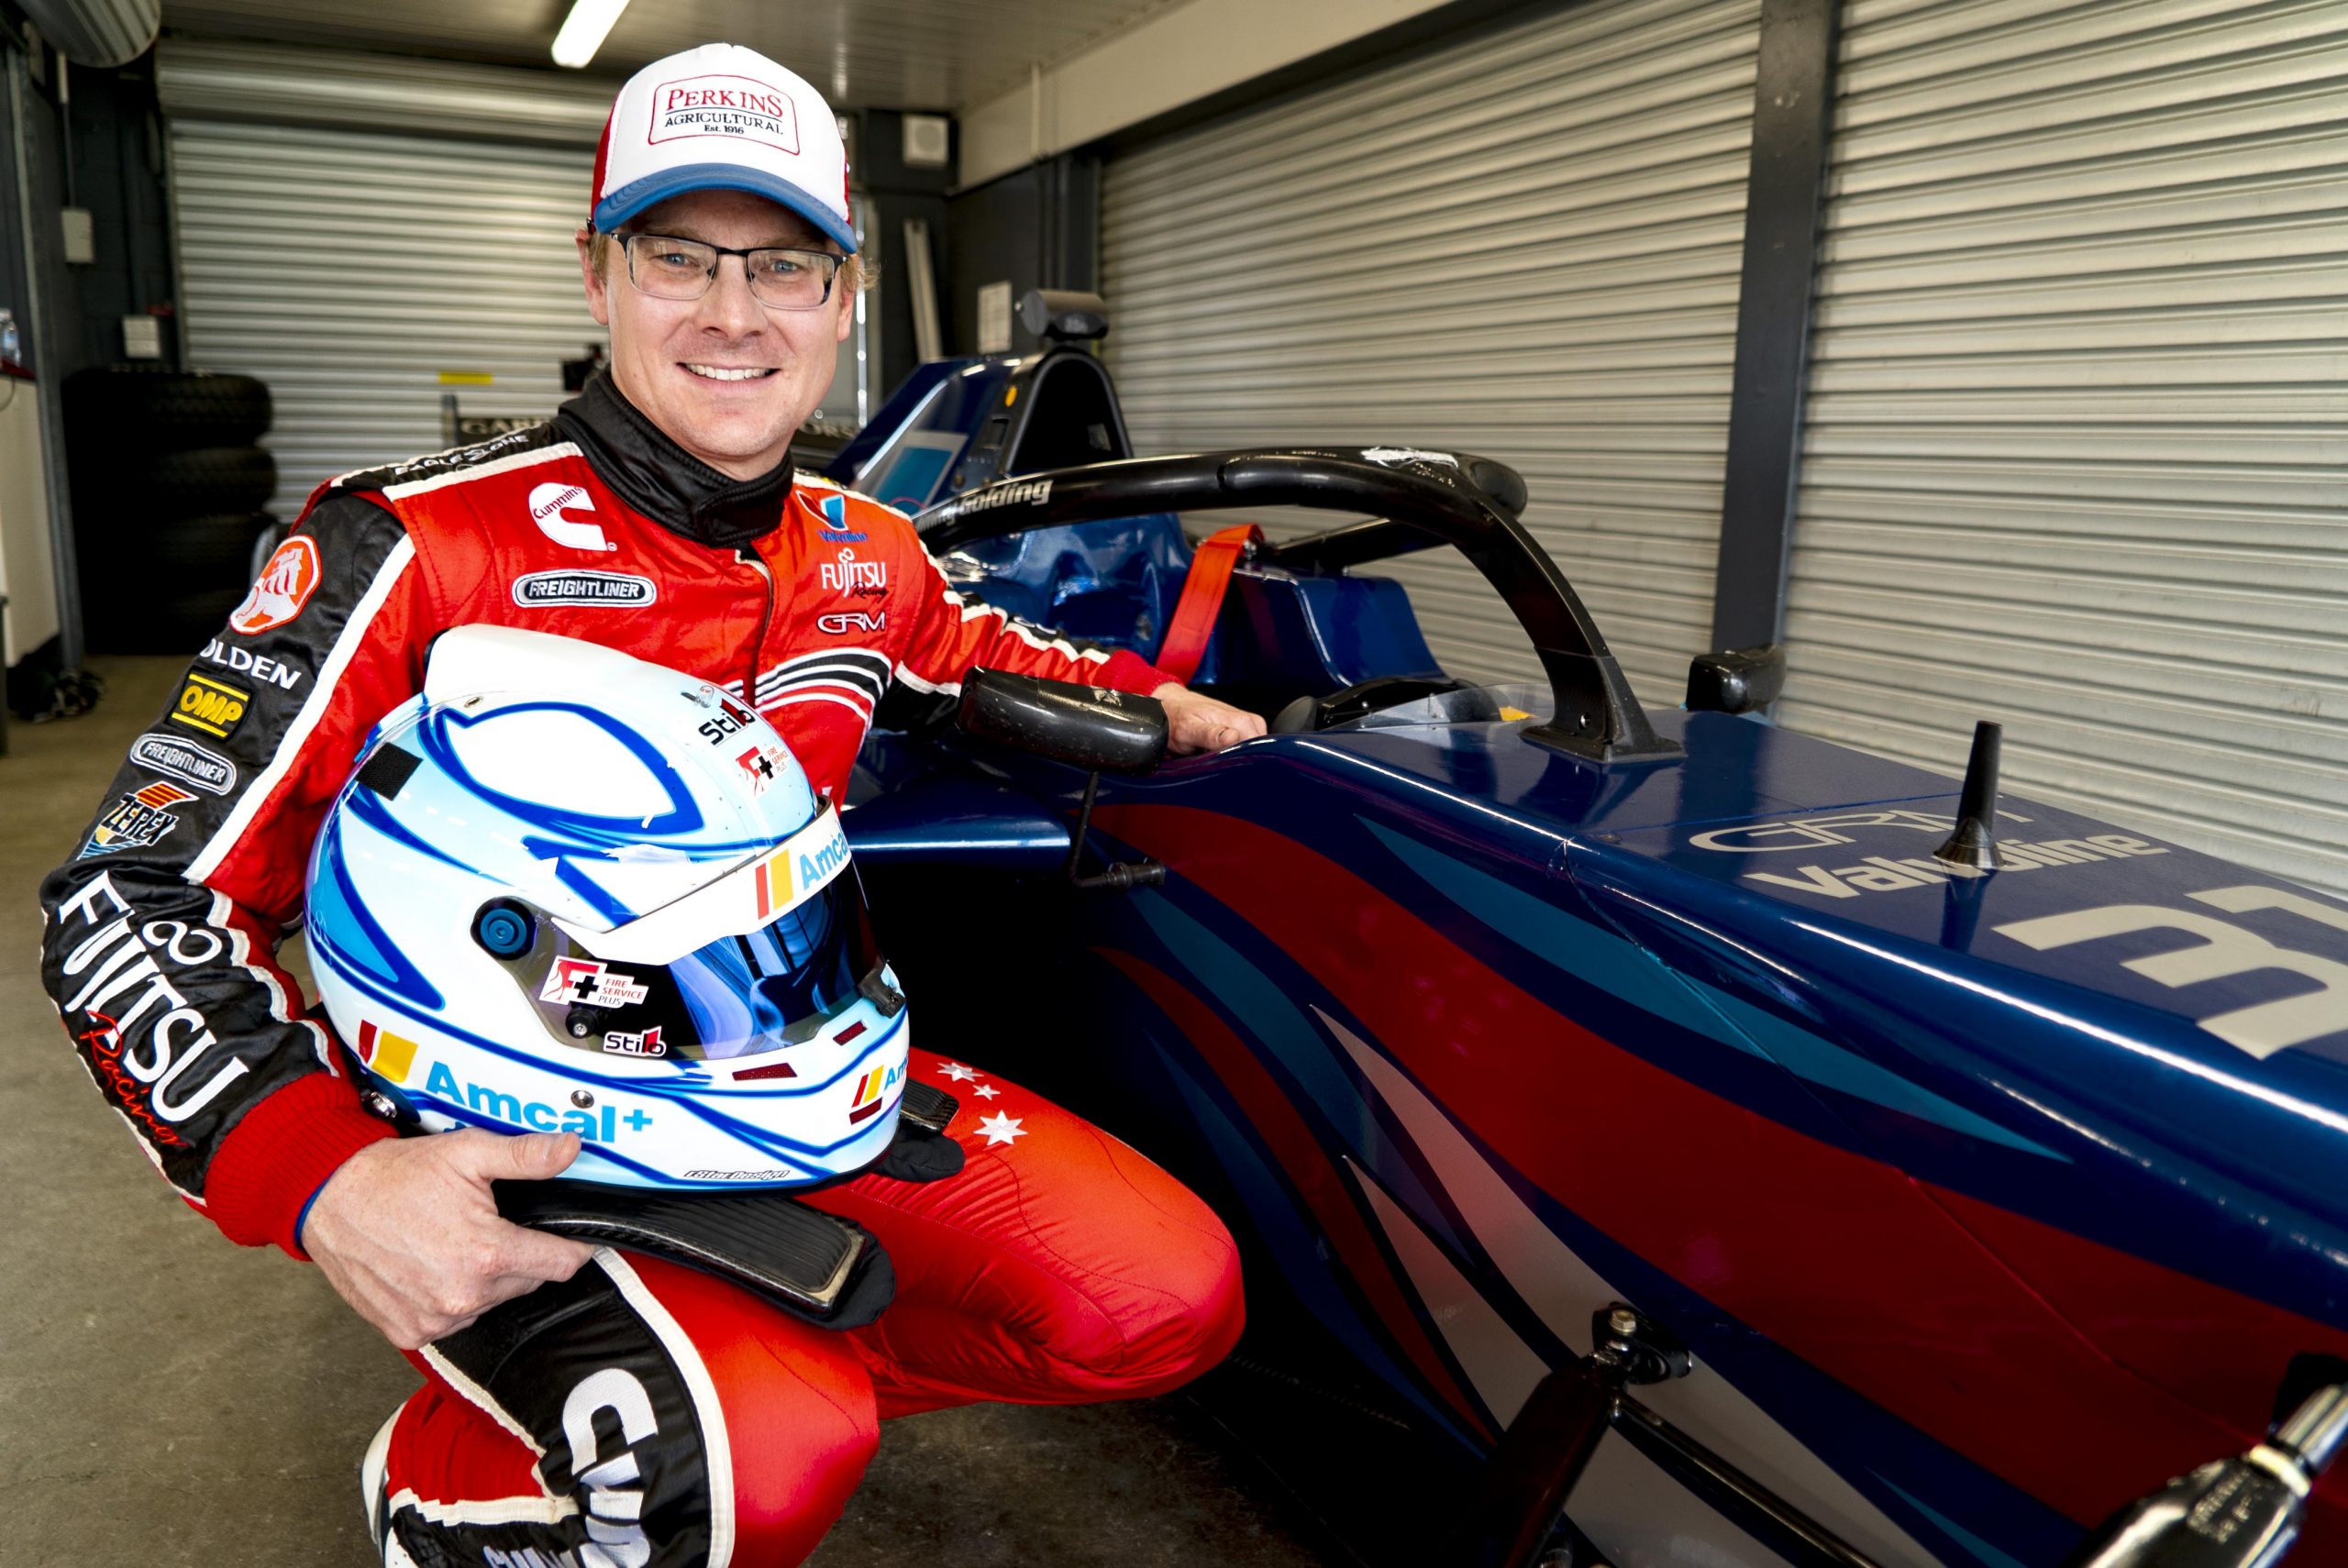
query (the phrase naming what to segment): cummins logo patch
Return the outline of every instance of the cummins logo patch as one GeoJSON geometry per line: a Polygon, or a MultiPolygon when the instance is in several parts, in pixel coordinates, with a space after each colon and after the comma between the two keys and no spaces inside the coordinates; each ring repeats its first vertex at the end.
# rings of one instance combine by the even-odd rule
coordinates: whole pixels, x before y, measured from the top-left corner
{"type": "Polygon", "coordinates": [[[567,605],[642,607],[657,600],[657,585],[648,577],[589,570],[559,570],[528,574],[512,583],[512,601],[520,607],[567,605]]]}

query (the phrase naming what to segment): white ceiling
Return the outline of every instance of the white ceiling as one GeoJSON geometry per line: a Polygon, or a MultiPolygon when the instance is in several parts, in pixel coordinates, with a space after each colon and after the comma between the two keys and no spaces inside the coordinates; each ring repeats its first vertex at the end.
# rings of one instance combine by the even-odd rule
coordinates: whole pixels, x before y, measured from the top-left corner
{"type": "MultiPolygon", "coordinates": [[[[1033,65],[1050,63],[1178,0],[632,0],[590,68],[597,75],[621,76],[668,53],[703,42],[730,41],[757,49],[805,76],[842,108],[874,106],[956,109],[989,99],[1024,80],[1033,65]]],[[[256,42],[295,41],[550,67],[548,46],[569,9],[569,0],[382,0],[371,6],[346,0],[164,0],[164,27],[256,42]]]]}

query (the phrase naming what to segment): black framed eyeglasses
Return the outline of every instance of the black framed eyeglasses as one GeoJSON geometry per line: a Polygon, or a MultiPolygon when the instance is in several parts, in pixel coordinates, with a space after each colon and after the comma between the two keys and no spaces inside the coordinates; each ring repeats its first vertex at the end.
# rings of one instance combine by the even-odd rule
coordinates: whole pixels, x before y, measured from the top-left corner
{"type": "Polygon", "coordinates": [[[781,310],[808,310],[825,305],[846,257],[831,252],[800,248],[772,247],[738,250],[685,238],[638,233],[616,237],[623,248],[630,281],[638,291],[659,298],[679,301],[697,300],[711,289],[723,257],[742,257],[750,292],[763,305],[781,310]]]}

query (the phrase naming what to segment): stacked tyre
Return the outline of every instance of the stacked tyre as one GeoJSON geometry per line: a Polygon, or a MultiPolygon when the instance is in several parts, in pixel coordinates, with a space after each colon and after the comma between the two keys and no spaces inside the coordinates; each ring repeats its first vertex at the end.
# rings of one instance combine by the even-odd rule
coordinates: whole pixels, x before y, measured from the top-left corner
{"type": "Polygon", "coordinates": [[[216,635],[250,585],[253,545],[274,523],[263,508],[277,487],[273,458],[255,443],[271,423],[271,398],[263,382],[240,375],[124,366],[84,370],[64,383],[66,430],[85,641],[93,651],[186,653],[216,635]]]}

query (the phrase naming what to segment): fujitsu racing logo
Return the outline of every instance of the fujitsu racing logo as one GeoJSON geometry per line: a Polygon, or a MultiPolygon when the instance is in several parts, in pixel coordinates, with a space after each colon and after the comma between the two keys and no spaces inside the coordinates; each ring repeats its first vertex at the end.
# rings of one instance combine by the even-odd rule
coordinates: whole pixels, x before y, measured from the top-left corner
{"type": "Polygon", "coordinates": [[[835,562],[823,564],[818,568],[822,587],[860,597],[876,596],[885,591],[887,578],[886,563],[860,561],[852,547],[844,547],[838,552],[835,562]]]}
{"type": "Polygon", "coordinates": [[[229,939],[218,931],[174,919],[154,919],[134,928],[131,909],[103,871],[58,909],[57,920],[97,928],[72,948],[61,966],[63,979],[87,977],[60,1009],[70,1023],[78,1014],[91,1025],[75,1034],[91,1050],[93,1067],[116,1101],[152,1141],[167,1146],[183,1147],[186,1141],[174,1130],[250,1070],[249,1063],[231,1058],[199,1086],[182,1091],[182,1083],[196,1062],[221,1043],[204,1015],[166,978],[157,955],[178,969],[210,963],[227,950],[229,939]]]}

